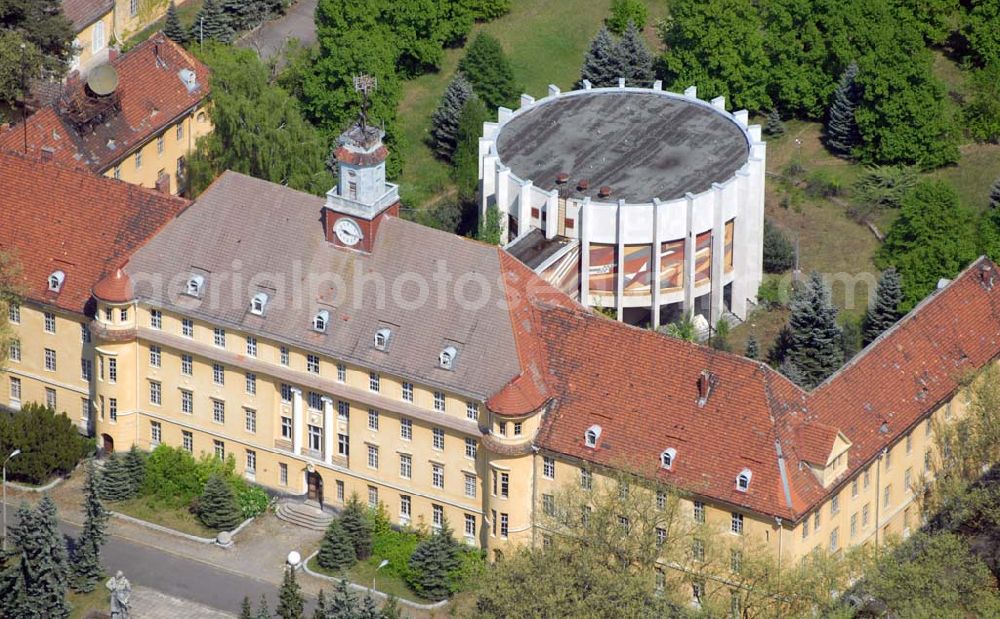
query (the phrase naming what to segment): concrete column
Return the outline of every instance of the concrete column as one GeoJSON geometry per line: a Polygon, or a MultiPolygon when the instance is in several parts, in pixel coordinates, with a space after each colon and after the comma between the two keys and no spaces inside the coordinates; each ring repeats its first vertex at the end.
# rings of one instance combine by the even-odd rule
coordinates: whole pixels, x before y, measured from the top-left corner
{"type": "Polygon", "coordinates": [[[548,97],[554,97],[559,95],[561,91],[560,91],[559,87],[551,83],[548,87],[548,97]]]}
{"type": "Polygon", "coordinates": [[[292,436],[293,450],[295,455],[301,455],[302,447],[302,437],[304,428],[303,409],[302,391],[297,388],[292,388],[293,402],[292,436]]]}
{"type": "Polygon", "coordinates": [[[531,196],[533,188],[533,180],[521,181],[519,196],[518,229],[518,236],[522,236],[528,232],[531,228],[531,196]]]}
{"type": "Polygon", "coordinates": [[[711,278],[710,311],[709,322],[713,329],[722,316],[723,310],[723,281],[725,245],[724,240],[723,201],[724,195],[723,186],[717,183],[713,183],[713,219],[711,253],[711,278]]]}
{"type": "Polygon", "coordinates": [[[658,198],[653,198],[653,243],[651,248],[652,270],[651,293],[652,302],[651,309],[651,317],[652,325],[654,329],[658,327],[660,323],[661,303],[661,289],[660,285],[661,273],[661,262],[660,255],[662,243],[662,234],[660,228],[662,220],[661,203],[658,198]]]}
{"type": "Polygon", "coordinates": [[[694,195],[689,192],[685,195],[686,203],[686,214],[684,251],[683,282],[684,294],[683,309],[685,316],[694,317],[694,287],[695,265],[695,239],[693,231],[693,217],[694,195]]]}
{"type": "Polygon", "coordinates": [[[697,86],[690,86],[685,89],[683,93],[685,97],[693,98],[697,98],[697,86]]]}
{"type": "Polygon", "coordinates": [[[509,184],[510,170],[505,166],[498,166],[496,173],[496,183],[495,187],[496,205],[498,211],[501,235],[501,244],[506,244],[510,240],[508,237],[508,215],[510,206],[509,189],[509,184]]]}
{"type": "Polygon", "coordinates": [[[505,107],[498,107],[498,123],[501,124],[505,123],[513,115],[513,111],[509,108],[505,107]]]}
{"type": "Polygon", "coordinates": [[[754,268],[752,262],[755,252],[751,251],[754,244],[750,232],[754,215],[752,211],[748,206],[752,203],[750,171],[745,167],[736,172],[736,198],[738,202],[737,216],[734,223],[734,247],[733,251],[734,275],[732,294],[732,312],[742,319],[746,319],[747,305],[747,298],[755,295],[756,285],[750,282],[754,268]],[[753,293],[749,290],[753,285],[753,293]]]}
{"type": "Polygon", "coordinates": [[[328,464],[332,464],[333,444],[333,438],[336,431],[334,424],[334,419],[333,402],[331,398],[325,396],[322,398],[324,415],[324,459],[328,464]]]}
{"type": "Polygon", "coordinates": [[[578,216],[580,247],[580,303],[586,307],[590,307],[589,290],[589,268],[590,246],[590,230],[589,211],[590,197],[585,197],[580,207],[578,216]]]}
{"type": "Polygon", "coordinates": [[[523,92],[520,97],[520,110],[526,107],[530,107],[535,101],[534,97],[531,96],[523,92]]]}
{"type": "Polygon", "coordinates": [[[545,227],[545,235],[548,240],[557,235],[559,222],[559,213],[558,192],[552,189],[547,196],[545,207],[546,218],[545,227]]]}
{"type": "Polygon", "coordinates": [[[724,111],[725,109],[725,96],[719,96],[710,100],[710,104],[716,109],[724,111]]]}
{"type": "Polygon", "coordinates": [[[624,262],[624,225],[625,203],[624,199],[619,199],[617,206],[616,217],[616,255],[615,259],[616,279],[615,289],[616,312],[617,320],[622,322],[623,318],[624,262]]]}

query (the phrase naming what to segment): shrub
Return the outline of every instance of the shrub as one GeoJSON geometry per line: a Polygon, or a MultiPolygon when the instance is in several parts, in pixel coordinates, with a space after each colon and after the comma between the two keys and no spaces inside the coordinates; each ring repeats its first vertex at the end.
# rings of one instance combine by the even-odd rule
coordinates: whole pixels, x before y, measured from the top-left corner
{"type": "Polygon", "coordinates": [[[765,276],[758,290],[757,296],[759,305],[766,309],[774,309],[780,307],[784,307],[787,303],[788,295],[786,290],[783,290],[781,278],[776,276],[765,276]]]}
{"type": "Polygon", "coordinates": [[[380,561],[384,559],[390,561],[382,571],[408,581],[411,577],[409,560],[421,540],[420,534],[413,529],[405,528],[398,530],[392,527],[382,505],[380,505],[378,511],[372,516],[372,556],[380,561]]]}
{"type": "Polygon", "coordinates": [[[448,574],[452,593],[464,590],[470,589],[478,583],[483,582],[487,575],[486,570],[485,552],[479,549],[471,548],[462,548],[458,554],[458,565],[448,574]]]}
{"type": "Polygon", "coordinates": [[[645,26],[647,21],[647,8],[645,4],[639,0],[613,0],[610,8],[611,14],[606,22],[608,29],[618,35],[622,35],[628,27],[630,21],[641,31],[645,26]]]}
{"type": "Polygon", "coordinates": [[[270,498],[264,489],[259,486],[249,483],[237,477],[233,485],[239,507],[244,520],[246,519],[258,516],[266,510],[270,501],[270,498]]]}
{"type": "Polygon", "coordinates": [[[806,194],[814,198],[826,198],[838,196],[842,194],[844,190],[841,181],[833,176],[828,172],[824,170],[816,170],[807,177],[806,194]]]}
{"type": "Polygon", "coordinates": [[[166,507],[177,508],[187,506],[203,489],[204,483],[198,476],[198,463],[190,453],[180,448],[174,448],[160,444],[147,458],[146,471],[142,493],[153,498],[166,507]]]}
{"type": "Polygon", "coordinates": [[[883,210],[899,208],[904,196],[915,186],[917,179],[917,172],[915,168],[904,166],[869,166],[853,185],[852,192],[852,206],[849,214],[857,220],[862,220],[872,213],[883,210]]]}
{"type": "Polygon", "coordinates": [[[5,455],[16,449],[21,449],[22,453],[8,463],[7,471],[9,479],[35,484],[46,483],[52,476],[68,474],[88,452],[89,441],[80,435],[75,425],[66,415],[36,403],[26,403],[21,410],[0,414],[0,449],[5,455]]]}
{"type": "Polygon", "coordinates": [[[763,238],[763,268],[766,273],[781,273],[791,268],[794,263],[794,248],[782,230],[771,223],[769,219],[765,218],[763,238]]]}
{"type": "Polygon", "coordinates": [[[351,567],[357,560],[356,555],[352,541],[347,534],[339,518],[333,520],[325,531],[317,557],[317,562],[321,567],[331,570],[341,570],[351,567]]]}

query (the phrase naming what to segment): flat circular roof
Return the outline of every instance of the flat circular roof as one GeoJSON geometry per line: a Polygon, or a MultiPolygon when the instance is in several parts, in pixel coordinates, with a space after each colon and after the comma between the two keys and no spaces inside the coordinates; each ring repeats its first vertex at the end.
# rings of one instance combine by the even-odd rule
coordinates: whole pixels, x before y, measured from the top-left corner
{"type": "Polygon", "coordinates": [[[744,131],[731,119],[713,108],[675,96],[646,92],[597,91],[570,95],[565,94],[517,114],[501,127],[497,142],[499,158],[518,177],[546,190],[559,189],[562,196],[588,196],[601,201],[651,202],[653,198],[668,200],[708,190],[714,182],[727,181],[748,160],[749,146],[744,131]],[[602,185],[612,189],[610,197],[597,197],[602,185]],[[569,176],[568,182],[557,186],[556,179],[562,172],[569,176]],[[580,192],[577,187],[581,179],[589,181],[589,189],[580,192]]]}

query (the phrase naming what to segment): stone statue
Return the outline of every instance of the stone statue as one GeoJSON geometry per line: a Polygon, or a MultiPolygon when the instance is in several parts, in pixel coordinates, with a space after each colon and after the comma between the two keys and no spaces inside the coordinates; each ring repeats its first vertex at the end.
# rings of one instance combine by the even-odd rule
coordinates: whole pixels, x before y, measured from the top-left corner
{"type": "Polygon", "coordinates": [[[130,615],[130,602],[131,586],[129,582],[123,575],[122,571],[119,570],[114,577],[110,578],[106,583],[106,588],[111,592],[111,615],[112,619],[129,619],[130,615]]]}

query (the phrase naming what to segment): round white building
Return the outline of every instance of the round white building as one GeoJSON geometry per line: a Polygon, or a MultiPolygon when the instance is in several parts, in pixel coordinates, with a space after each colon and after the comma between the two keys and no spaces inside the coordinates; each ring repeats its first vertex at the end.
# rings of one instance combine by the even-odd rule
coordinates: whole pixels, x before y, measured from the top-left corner
{"type": "Polygon", "coordinates": [[[665,324],[684,314],[700,316],[713,325],[728,312],[744,319],[748,302],[754,302],[762,274],[762,245],[766,148],[758,125],[748,126],[747,111],[727,112],[722,96],[709,102],[699,100],[693,87],[681,94],[665,92],[657,81],[652,88],[589,88],[563,93],[553,85],[541,101],[522,94],[519,110],[499,109],[498,123],[487,122],[479,145],[481,208],[497,208],[507,250],[555,285],[589,306],[615,310],[618,318],[634,324],[665,324]]]}

